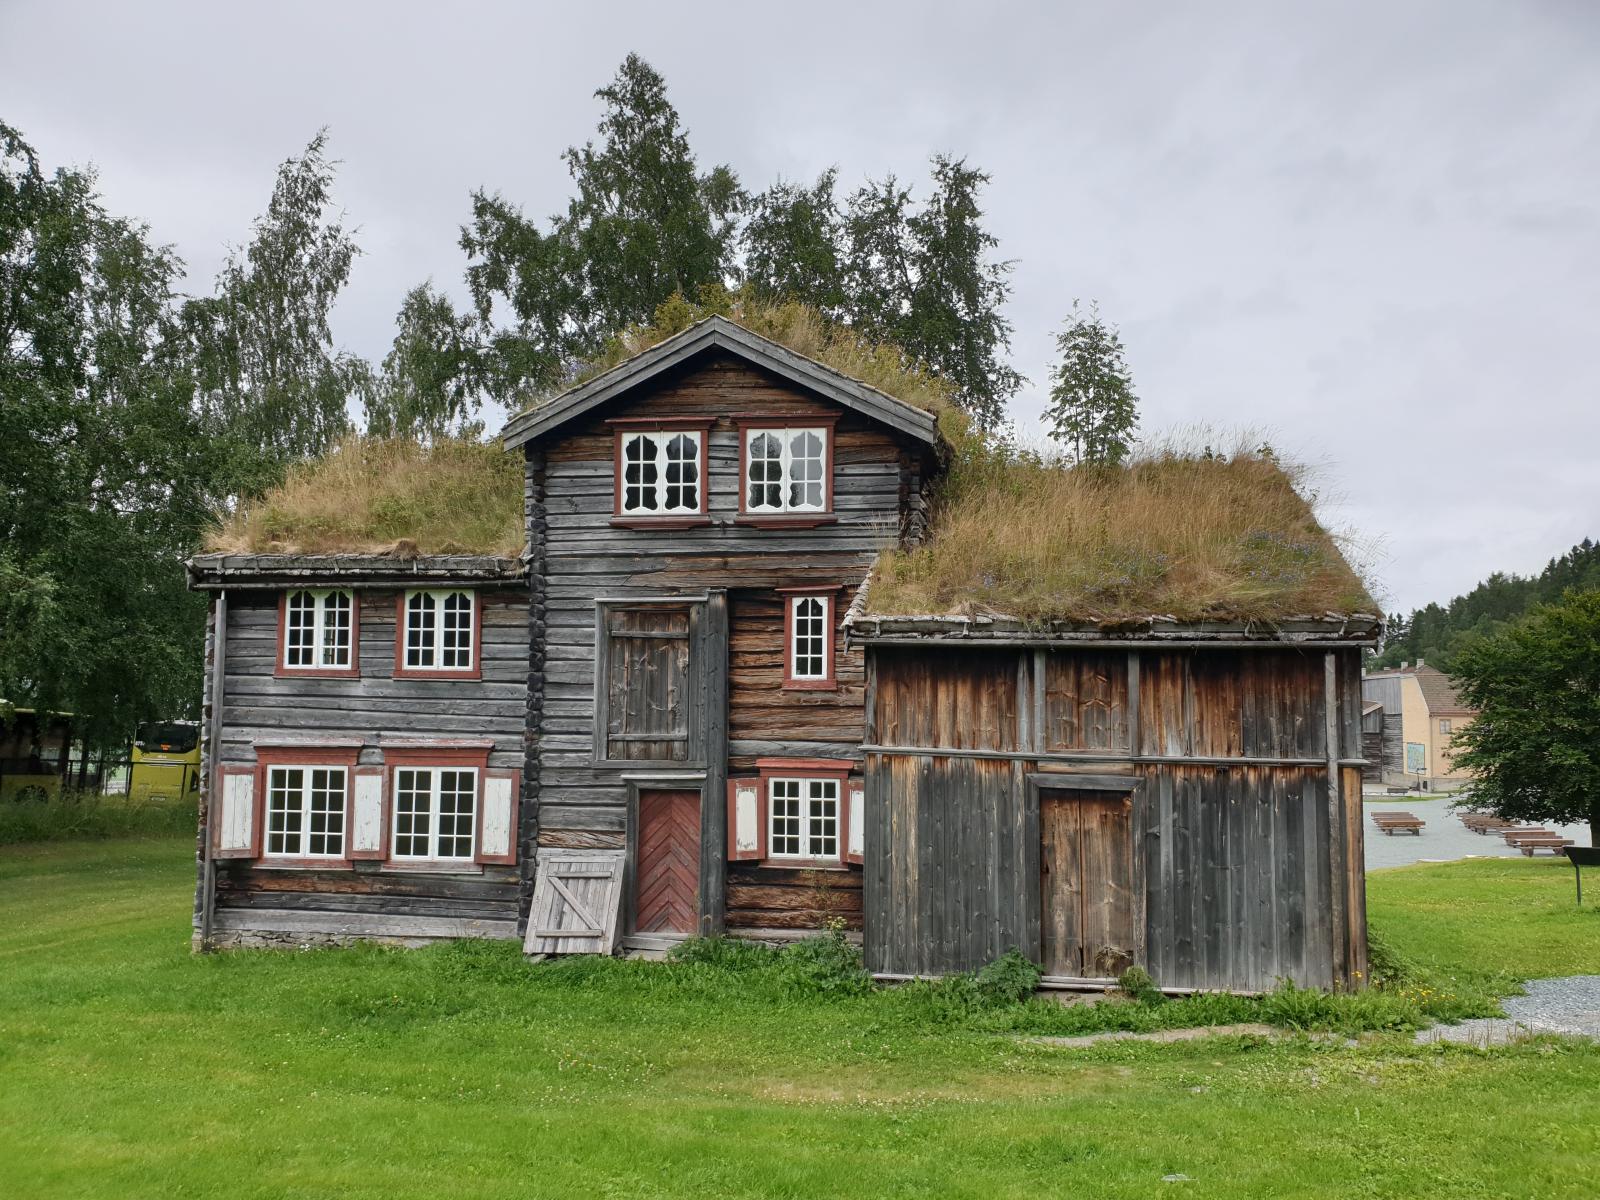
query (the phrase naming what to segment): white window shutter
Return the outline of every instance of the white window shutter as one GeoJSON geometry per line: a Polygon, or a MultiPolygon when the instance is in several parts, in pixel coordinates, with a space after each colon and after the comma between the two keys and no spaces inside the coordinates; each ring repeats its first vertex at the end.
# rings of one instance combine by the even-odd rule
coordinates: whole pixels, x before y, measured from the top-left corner
{"type": "Polygon", "coordinates": [[[757,778],[736,778],[728,780],[728,857],[730,861],[764,859],[767,855],[765,816],[761,799],[761,781],[757,778]]]}
{"type": "Polygon", "coordinates": [[[865,794],[862,781],[851,779],[847,789],[848,800],[846,813],[847,823],[844,860],[851,863],[862,863],[864,855],[865,794]]]}
{"type": "Polygon", "coordinates": [[[379,766],[357,766],[354,771],[352,795],[349,850],[347,857],[354,859],[381,859],[385,853],[384,837],[386,825],[384,814],[384,768],[379,766]]]}
{"type": "Polygon", "coordinates": [[[248,858],[257,856],[255,768],[246,766],[224,766],[218,774],[218,803],[213,811],[215,822],[213,852],[215,858],[248,858]]]}
{"type": "Polygon", "coordinates": [[[516,834],[520,771],[493,770],[484,773],[479,816],[477,861],[485,863],[508,864],[516,861],[516,834]]]}

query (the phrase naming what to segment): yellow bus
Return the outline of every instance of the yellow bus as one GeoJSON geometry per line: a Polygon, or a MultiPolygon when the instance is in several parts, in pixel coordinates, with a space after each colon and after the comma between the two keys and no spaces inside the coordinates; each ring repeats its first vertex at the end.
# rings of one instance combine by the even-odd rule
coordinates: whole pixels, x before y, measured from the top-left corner
{"type": "Polygon", "coordinates": [[[30,709],[0,707],[0,800],[16,802],[36,802],[49,800],[58,796],[69,768],[69,753],[72,740],[71,715],[62,713],[37,713],[30,709]]]}
{"type": "Polygon", "coordinates": [[[198,795],[200,769],[200,730],[197,724],[190,722],[147,722],[140,724],[133,744],[128,796],[133,803],[174,801],[198,795]]]}

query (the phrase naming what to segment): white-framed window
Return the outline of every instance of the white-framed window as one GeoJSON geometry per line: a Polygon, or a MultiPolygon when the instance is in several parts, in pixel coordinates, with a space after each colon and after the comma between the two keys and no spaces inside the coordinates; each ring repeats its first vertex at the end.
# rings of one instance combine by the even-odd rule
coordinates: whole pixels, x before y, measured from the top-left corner
{"type": "Polygon", "coordinates": [[[1451,733],[1452,729],[1451,721],[1448,719],[1441,719],[1439,722],[1439,730],[1441,734],[1447,734],[1451,733]]]}
{"type": "Polygon", "coordinates": [[[702,511],[701,459],[703,430],[631,431],[620,435],[619,460],[620,477],[618,503],[619,514],[638,516],[695,514],[702,511]]]}
{"type": "Polygon", "coordinates": [[[340,590],[300,589],[289,593],[285,603],[284,655],[283,666],[288,669],[347,669],[351,667],[354,612],[352,592],[340,590]]]}
{"type": "Polygon", "coordinates": [[[268,857],[321,858],[339,859],[344,856],[348,772],[344,766],[287,765],[268,767],[264,854],[268,857]]]}
{"type": "Polygon", "coordinates": [[[474,593],[462,590],[421,590],[408,592],[405,599],[402,667],[409,671],[471,671],[474,667],[474,655],[476,610],[474,593]]]}
{"type": "Polygon", "coordinates": [[[832,597],[827,595],[794,595],[789,597],[787,664],[786,679],[791,682],[823,683],[832,679],[832,597]]]}
{"type": "Polygon", "coordinates": [[[840,782],[835,778],[773,777],[767,780],[769,822],[768,855],[774,859],[791,858],[818,861],[832,861],[840,859],[840,782]]]}
{"type": "Polygon", "coordinates": [[[744,510],[751,513],[826,512],[829,501],[827,472],[829,427],[805,427],[801,428],[749,428],[744,431],[745,481],[744,510]]]}
{"type": "Polygon", "coordinates": [[[478,769],[462,767],[399,767],[394,770],[391,842],[391,858],[403,860],[473,860],[474,838],[478,783],[478,769]]]}

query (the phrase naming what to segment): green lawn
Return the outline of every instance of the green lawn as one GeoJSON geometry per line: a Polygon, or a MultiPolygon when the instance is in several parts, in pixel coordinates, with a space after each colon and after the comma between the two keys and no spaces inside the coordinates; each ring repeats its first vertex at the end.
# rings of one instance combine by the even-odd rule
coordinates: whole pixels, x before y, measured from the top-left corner
{"type": "MultiPolygon", "coordinates": [[[[163,839],[0,848],[0,1197],[71,1196],[385,1197],[1058,1196],[1590,1196],[1600,1099],[1600,1050],[1553,1042],[1490,1052],[1412,1045],[1400,1034],[1357,1046],[1233,1039],[1167,1046],[1110,1044],[1083,1051],[1040,1046],[978,1022],[917,1020],[917,994],[815,997],[751,983],[711,968],[577,960],[527,967],[510,946],[189,955],[192,842],[163,839]]],[[[1600,914],[1571,912],[1570,871],[1561,863],[1498,861],[1375,873],[1371,912],[1396,950],[1433,973],[1479,990],[1508,975],[1600,970],[1600,914]]]]}

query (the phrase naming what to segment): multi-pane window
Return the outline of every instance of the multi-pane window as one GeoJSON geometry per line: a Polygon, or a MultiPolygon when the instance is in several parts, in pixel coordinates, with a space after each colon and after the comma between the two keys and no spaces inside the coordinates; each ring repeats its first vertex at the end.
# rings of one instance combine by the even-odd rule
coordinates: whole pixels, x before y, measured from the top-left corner
{"type": "Polygon", "coordinates": [[[408,670],[470,671],[473,667],[475,606],[473,594],[466,591],[413,591],[406,596],[403,667],[408,670]]]}
{"type": "Polygon", "coordinates": [[[265,855],[302,858],[342,858],[344,853],[347,772],[345,767],[319,766],[273,766],[267,772],[267,812],[265,855]]]}
{"type": "Polygon", "coordinates": [[[332,590],[297,590],[289,594],[285,602],[284,667],[294,669],[350,669],[352,661],[353,605],[351,592],[332,590]]]}
{"type": "Polygon", "coordinates": [[[827,468],[827,427],[811,428],[754,428],[745,430],[745,511],[755,513],[826,512],[828,505],[827,468]]]}
{"type": "Polygon", "coordinates": [[[798,858],[810,860],[835,860],[839,859],[840,785],[838,779],[810,778],[772,778],[768,780],[769,826],[769,856],[773,858],[798,858]]]}
{"type": "Polygon", "coordinates": [[[1439,723],[1440,734],[1448,734],[1452,731],[1451,721],[1447,719],[1441,719],[1439,723]]]}
{"type": "Polygon", "coordinates": [[[699,513],[701,509],[701,448],[703,433],[698,430],[629,432],[621,438],[620,513],[631,515],[666,515],[699,513]]]}
{"type": "Polygon", "coordinates": [[[391,857],[398,859],[473,859],[474,831],[478,776],[476,769],[406,767],[394,771],[393,818],[391,857]]]}
{"type": "Polygon", "coordinates": [[[792,596],[790,600],[789,679],[793,681],[823,681],[829,679],[830,598],[825,596],[792,596]]]}

